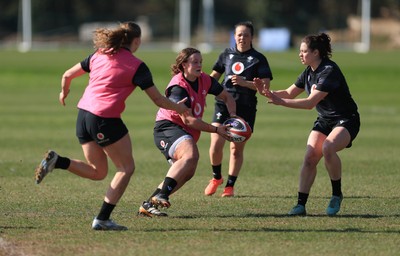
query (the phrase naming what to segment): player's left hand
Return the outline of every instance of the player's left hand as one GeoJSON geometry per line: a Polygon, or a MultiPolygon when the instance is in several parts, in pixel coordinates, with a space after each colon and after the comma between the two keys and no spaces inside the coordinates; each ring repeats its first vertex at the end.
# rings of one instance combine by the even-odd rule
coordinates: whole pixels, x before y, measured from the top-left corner
{"type": "Polygon", "coordinates": [[[69,93],[69,90],[65,92],[63,91],[61,91],[59,95],[59,101],[61,105],[65,106],[66,104],[65,105],[65,100],[67,97],[69,93]]]}
{"type": "Polygon", "coordinates": [[[236,75],[232,75],[231,80],[233,85],[236,86],[242,86],[246,80],[241,76],[236,75]]]}
{"type": "Polygon", "coordinates": [[[226,140],[231,142],[232,140],[233,142],[233,139],[228,132],[231,126],[229,125],[219,125],[221,126],[217,126],[217,134],[221,136],[226,140]]]}
{"type": "Polygon", "coordinates": [[[188,99],[188,97],[185,97],[185,98],[177,102],[178,108],[177,112],[180,114],[188,114],[190,111],[190,109],[186,107],[185,103],[188,99]]]}
{"type": "Polygon", "coordinates": [[[253,83],[257,90],[261,95],[266,96],[265,91],[266,93],[266,87],[263,81],[261,80],[263,79],[258,78],[254,78],[253,81],[253,83]]]}
{"type": "Polygon", "coordinates": [[[284,101],[283,99],[279,97],[275,94],[274,93],[274,92],[269,90],[265,90],[264,92],[266,97],[268,98],[268,103],[274,104],[277,105],[283,105],[284,101]]]}

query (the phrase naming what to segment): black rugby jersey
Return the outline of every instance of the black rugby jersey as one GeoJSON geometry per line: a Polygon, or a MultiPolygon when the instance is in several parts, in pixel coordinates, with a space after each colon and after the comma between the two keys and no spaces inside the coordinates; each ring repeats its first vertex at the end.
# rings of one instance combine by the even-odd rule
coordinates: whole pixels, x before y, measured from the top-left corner
{"type": "Polygon", "coordinates": [[[357,113],[358,108],[350,93],[348,85],[344,76],[337,64],[329,59],[323,59],[318,67],[314,72],[309,65],[298,78],[295,84],[298,88],[305,89],[306,93],[309,95],[313,89],[329,93],[328,95],[317,104],[316,108],[319,116],[326,118],[349,117],[357,113]],[[312,88],[313,84],[317,87],[312,88]]]}
{"type": "Polygon", "coordinates": [[[233,86],[231,79],[232,75],[242,76],[246,80],[251,81],[256,77],[261,78],[259,79],[268,78],[273,79],[271,70],[268,62],[265,56],[253,48],[245,52],[238,52],[236,47],[227,48],[220,54],[218,59],[212,68],[219,73],[224,75],[224,79],[221,84],[226,90],[232,94],[238,104],[248,104],[250,103],[257,104],[256,91],[251,89],[239,86],[233,86]]]}

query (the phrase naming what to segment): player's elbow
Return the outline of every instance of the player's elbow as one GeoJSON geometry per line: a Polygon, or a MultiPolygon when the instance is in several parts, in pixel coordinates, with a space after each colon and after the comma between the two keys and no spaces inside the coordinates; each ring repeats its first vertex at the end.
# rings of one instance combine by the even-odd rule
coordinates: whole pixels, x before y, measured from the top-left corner
{"type": "Polygon", "coordinates": [[[196,128],[196,121],[197,119],[191,116],[186,116],[182,117],[181,115],[181,119],[184,125],[189,127],[192,128],[196,128]]]}
{"type": "Polygon", "coordinates": [[[70,81],[72,78],[72,73],[67,71],[62,75],[62,80],[66,81],[70,81]]]}
{"type": "Polygon", "coordinates": [[[160,95],[158,96],[159,95],[152,97],[151,98],[151,99],[155,105],[161,108],[166,108],[169,102],[166,101],[170,101],[168,99],[160,95]]]}
{"type": "Polygon", "coordinates": [[[305,109],[310,110],[311,110],[316,106],[312,105],[306,105],[305,109]]]}
{"type": "Polygon", "coordinates": [[[316,105],[316,103],[312,102],[307,102],[304,107],[305,109],[309,110],[313,109],[316,105]]]}

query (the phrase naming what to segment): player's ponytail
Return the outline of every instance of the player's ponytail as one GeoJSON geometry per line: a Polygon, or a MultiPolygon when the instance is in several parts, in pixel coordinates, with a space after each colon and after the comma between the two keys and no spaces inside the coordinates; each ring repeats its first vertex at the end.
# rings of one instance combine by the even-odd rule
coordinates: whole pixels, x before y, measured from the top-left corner
{"type": "Polygon", "coordinates": [[[321,33],[317,35],[309,35],[303,38],[302,42],[306,43],[309,49],[313,50],[318,50],[320,55],[321,59],[330,58],[332,57],[331,38],[325,33],[321,33]]]}
{"type": "Polygon", "coordinates": [[[102,53],[111,54],[115,54],[122,47],[129,47],[133,40],[133,39],[137,38],[141,36],[141,29],[136,23],[132,22],[125,22],[120,24],[120,26],[115,29],[99,28],[95,30],[93,40],[95,49],[100,49],[102,53]]]}

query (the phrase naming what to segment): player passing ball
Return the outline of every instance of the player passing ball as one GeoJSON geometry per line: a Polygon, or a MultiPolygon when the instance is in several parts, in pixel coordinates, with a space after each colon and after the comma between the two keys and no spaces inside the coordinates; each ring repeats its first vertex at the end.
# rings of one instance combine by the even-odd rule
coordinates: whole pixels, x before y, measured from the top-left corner
{"type": "Polygon", "coordinates": [[[172,73],[172,77],[165,91],[165,96],[174,102],[178,102],[185,98],[189,99],[185,102],[190,111],[182,113],[164,108],[160,108],[156,115],[156,120],[154,128],[154,141],[156,146],[164,156],[170,165],[164,179],[156,188],[147,200],[143,202],[139,209],[138,215],[152,217],[164,217],[168,215],[157,208],[162,207],[168,208],[171,205],[169,199],[172,194],[176,192],[194,176],[199,159],[199,150],[197,144],[202,131],[217,134],[226,140],[232,140],[228,132],[229,127],[227,125],[215,126],[203,121],[202,118],[206,104],[206,98],[208,94],[212,94],[225,103],[230,114],[236,116],[236,105],[233,98],[218,82],[218,81],[202,71],[202,65],[203,59],[200,51],[194,48],[185,48],[177,56],[175,62],[171,67],[172,73]]]}
{"type": "Polygon", "coordinates": [[[323,156],[325,165],[331,181],[332,193],[326,212],[330,216],[334,216],[339,212],[343,198],[341,187],[342,165],[337,152],[352,146],[352,142],[358,134],[360,126],[360,119],[357,106],[351,95],[345,78],[338,65],[329,58],[332,56],[331,39],[327,34],[309,35],[303,38],[301,42],[299,55],[301,63],[307,66],[297,79],[295,83],[285,90],[270,91],[259,78],[254,79],[254,83],[260,93],[267,97],[269,103],[297,109],[311,109],[315,107],[318,113],[318,117],[314,123],[308,138],[306,151],[300,174],[297,205],[292,208],[288,215],[306,215],[306,205],[309,194],[317,173],[317,165],[323,156]],[[303,98],[295,98],[305,91],[309,97],[303,98]]]}

